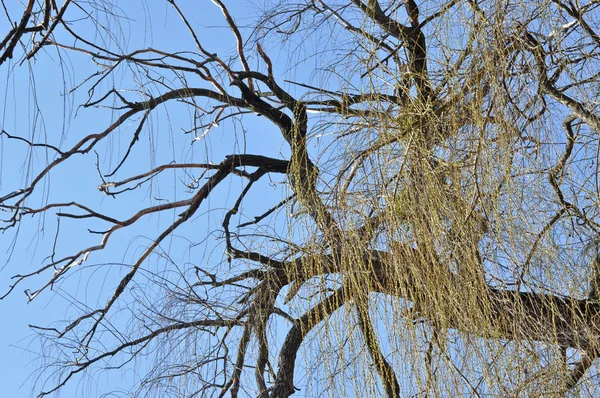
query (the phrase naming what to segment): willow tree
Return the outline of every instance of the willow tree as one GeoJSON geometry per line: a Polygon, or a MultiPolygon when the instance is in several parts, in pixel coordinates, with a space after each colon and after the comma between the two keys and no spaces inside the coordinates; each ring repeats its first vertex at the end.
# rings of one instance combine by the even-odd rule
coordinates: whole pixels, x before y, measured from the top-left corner
{"type": "MultiPolygon", "coordinates": [[[[24,7],[2,1],[12,26],[0,45],[2,69],[10,77],[27,67],[31,74],[53,61],[74,73],[44,77],[65,81],[64,123],[96,115],[82,132],[24,121],[2,129],[4,153],[25,147],[26,176],[0,195],[8,264],[16,275],[4,284],[9,295],[25,292],[27,301],[49,301],[58,294],[72,303],[64,320],[57,315],[56,324],[31,326],[45,346],[37,387],[43,397],[81,378],[134,367],[138,375],[125,395],[287,397],[298,391],[305,396],[538,396],[599,393],[594,360],[600,355],[599,250],[600,207],[599,162],[600,2],[565,0],[523,2],[504,0],[426,1],[305,0],[252,2],[171,0],[142,3],[124,12],[108,1],[27,1],[24,7]],[[132,48],[129,36],[161,25],[170,31],[181,30],[178,38],[132,48]],[[50,251],[31,264],[20,261],[19,240],[31,236],[50,251]],[[67,185],[56,182],[71,170],[79,173],[67,185]]],[[[30,116],[37,120],[56,98],[35,96],[30,116]]],[[[5,93],[5,108],[18,99],[5,93]]],[[[3,170],[18,166],[10,156],[3,170]]]]}

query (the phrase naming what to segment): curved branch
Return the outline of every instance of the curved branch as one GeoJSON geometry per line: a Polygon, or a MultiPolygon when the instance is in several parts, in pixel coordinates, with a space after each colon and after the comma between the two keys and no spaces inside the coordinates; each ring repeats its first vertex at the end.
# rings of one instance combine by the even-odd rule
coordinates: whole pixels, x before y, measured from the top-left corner
{"type": "Polygon", "coordinates": [[[302,342],[307,334],[319,323],[345,304],[347,299],[345,291],[345,287],[341,287],[298,319],[288,333],[280,351],[278,363],[278,368],[276,380],[271,395],[272,398],[286,398],[294,393],[294,386],[293,382],[296,356],[302,342]]]}
{"type": "Polygon", "coordinates": [[[396,398],[400,397],[400,389],[397,377],[393,368],[382,353],[377,340],[375,331],[369,318],[368,303],[368,298],[356,306],[359,322],[359,326],[362,334],[365,340],[366,346],[378,372],[388,398],[396,398]]]}

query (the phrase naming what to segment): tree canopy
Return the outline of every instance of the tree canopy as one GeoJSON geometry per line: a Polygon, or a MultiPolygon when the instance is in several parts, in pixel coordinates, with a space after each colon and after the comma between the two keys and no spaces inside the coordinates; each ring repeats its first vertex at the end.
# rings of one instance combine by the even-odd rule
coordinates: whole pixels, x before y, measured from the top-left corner
{"type": "Polygon", "coordinates": [[[592,0],[474,0],[456,1],[372,0],[156,1],[123,4],[107,1],[2,0],[7,23],[0,34],[0,67],[4,76],[0,206],[4,264],[13,277],[3,280],[2,298],[25,292],[24,301],[47,301],[49,309],[68,302],[67,310],[52,314],[54,323],[30,326],[42,345],[35,394],[51,395],[83,378],[135,369],[132,386],[113,394],[128,396],[389,396],[535,396],[594,395],[600,392],[595,361],[600,354],[599,158],[600,154],[600,2],[592,0]]]}

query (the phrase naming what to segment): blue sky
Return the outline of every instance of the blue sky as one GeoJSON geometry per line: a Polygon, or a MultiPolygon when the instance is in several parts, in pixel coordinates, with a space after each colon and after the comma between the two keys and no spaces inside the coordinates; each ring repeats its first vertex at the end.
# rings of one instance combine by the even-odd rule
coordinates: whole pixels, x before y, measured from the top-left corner
{"type": "MultiPolygon", "coordinates": [[[[107,296],[127,270],[121,265],[130,263],[140,251],[174,219],[166,215],[147,217],[126,233],[116,234],[109,245],[110,253],[94,253],[83,266],[60,281],[60,290],[47,290],[29,304],[23,289],[35,290],[46,282],[49,274],[26,281],[0,303],[0,368],[3,396],[24,397],[32,395],[35,380],[30,377],[42,364],[39,353],[49,353],[27,325],[51,326],[58,320],[72,318],[83,305],[95,306],[104,305],[107,296]]],[[[97,68],[86,55],[60,52],[48,46],[29,64],[19,65],[20,55],[0,67],[3,78],[0,82],[1,128],[12,134],[68,149],[85,135],[102,131],[120,113],[98,108],[86,109],[77,107],[86,100],[87,84],[72,94],[68,93],[97,68]]],[[[172,161],[220,161],[227,154],[241,152],[245,146],[247,152],[279,157],[287,153],[287,148],[272,125],[259,118],[247,118],[244,125],[226,124],[213,128],[206,138],[191,145],[191,137],[180,130],[190,128],[192,116],[187,106],[174,104],[153,113],[132,153],[135,162],[130,162],[115,175],[114,181],[172,161]]],[[[164,200],[178,200],[189,194],[183,186],[180,174],[165,172],[156,184],[115,199],[105,196],[96,189],[99,184],[94,156],[80,156],[55,169],[26,204],[38,208],[49,200],[57,202],[74,200],[118,218],[124,218],[138,208],[141,201],[154,204],[164,200]]],[[[175,51],[193,50],[193,44],[182,23],[165,1],[120,1],[120,27],[111,22],[107,31],[92,32],[92,24],[80,21],[74,24],[82,34],[108,44],[116,53],[146,47],[175,51]],[[107,41],[110,35],[115,35],[113,44],[107,41]]],[[[4,294],[13,275],[39,268],[51,250],[57,227],[55,215],[50,214],[44,217],[31,218],[0,236],[0,278],[4,294]]],[[[0,197],[24,186],[53,158],[52,151],[39,150],[31,154],[25,144],[0,137],[0,197]]],[[[191,23],[201,34],[201,39],[206,48],[224,57],[232,52],[232,36],[217,8],[209,1],[187,8],[200,12],[187,14],[191,23]]],[[[96,373],[68,384],[60,395],[94,397],[118,389],[127,389],[137,376],[130,370],[96,373]]],[[[63,255],[98,242],[99,236],[87,233],[86,228],[103,228],[102,224],[62,220],[58,252],[63,255]]],[[[100,167],[104,171],[112,170],[126,150],[139,118],[134,119],[97,149],[100,167]]],[[[165,244],[176,262],[193,261],[193,250],[189,249],[183,236],[195,232],[188,227],[181,230],[165,244]]],[[[230,202],[241,187],[239,180],[232,179],[214,193],[205,209],[230,202]]],[[[104,90],[111,85],[134,90],[139,80],[125,69],[100,86],[104,90]]],[[[258,215],[279,200],[279,195],[259,203],[245,205],[246,215],[258,215]]],[[[204,212],[194,226],[201,225],[205,234],[218,220],[204,212]]],[[[256,9],[234,9],[239,23],[256,16],[256,9]]],[[[149,260],[148,269],[165,269],[166,260],[157,256],[149,260]]],[[[14,19],[22,9],[18,2],[8,3],[14,19]]],[[[144,277],[140,276],[139,289],[144,289],[144,277]]],[[[57,38],[65,40],[64,32],[57,31],[57,38]]],[[[277,190],[276,186],[265,185],[265,189],[277,190]]],[[[210,258],[221,258],[223,253],[217,253],[210,258]]],[[[142,362],[139,367],[152,366],[142,362]]]]}
{"type": "MultiPolygon", "coordinates": [[[[47,290],[28,305],[23,289],[34,290],[45,284],[52,272],[27,280],[0,304],[0,317],[7,326],[0,328],[0,370],[6,377],[2,392],[8,396],[29,396],[35,381],[37,390],[53,387],[53,374],[46,372],[39,381],[27,378],[44,364],[39,361],[40,355],[50,357],[54,352],[41,344],[27,325],[59,327],[54,321],[74,318],[83,311],[104,306],[112,291],[138,256],[182,211],[176,210],[167,213],[146,217],[124,231],[115,232],[105,252],[92,254],[87,261],[59,281],[55,290],[47,290]]],[[[84,136],[103,130],[122,113],[99,107],[81,108],[94,81],[85,82],[86,77],[102,68],[83,54],[59,51],[47,46],[30,64],[19,65],[19,58],[0,66],[4,79],[0,83],[2,117],[0,127],[8,132],[31,140],[68,148],[84,136]]],[[[117,181],[171,162],[220,162],[227,154],[244,152],[286,159],[290,151],[276,128],[263,117],[249,116],[214,127],[207,136],[191,145],[193,135],[182,133],[193,124],[194,114],[190,106],[174,102],[153,111],[127,163],[108,181],[117,181]]],[[[194,245],[220,227],[222,210],[230,207],[243,187],[239,179],[230,178],[215,190],[196,215],[194,222],[183,226],[162,243],[157,253],[149,258],[133,283],[114,309],[111,321],[124,330],[146,325],[132,317],[132,309],[142,311],[142,307],[128,307],[133,300],[150,303],[162,293],[155,283],[158,277],[173,280],[182,279],[178,269],[190,269],[201,260],[209,269],[223,263],[223,245],[206,244],[194,245]]],[[[104,196],[97,188],[101,181],[96,170],[95,153],[76,156],[54,170],[29,199],[28,205],[35,208],[49,202],[77,201],[119,219],[127,218],[140,207],[188,198],[191,192],[183,185],[192,178],[175,171],[162,173],[154,182],[115,198],[104,196]]],[[[133,0],[119,3],[118,20],[95,14],[106,30],[100,29],[75,9],[68,16],[77,32],[119,54],[146,47],[170,51],[191,51],[194,45],[185,27],[165,0],[133,0]]],[[[19,228],[13,228],[0,237],[0,278],[6,290],[12,275],[36,269],[47,261],[59,225],[52,211],[45,217],[27,217],[19,228]]],[[[326,63],[320,50],[327,46],[335,49],[352,47],[345,36],[312,35],[309,27],[302,42],[302,32],[295,35],[284,46],[271,40],[263,43],[279,74],[310,83],[307,77],[326,63]]],[[[52,151],[39,150],[29,154],[26,144],[0,137],[0,197],[22,187],[54,157],[52,151]]],[[[95,397],[113,391],[126,391],[140,380],[139,376],[156,364],[142,357],[121,370],[101,372],[101,366],[92,368],[86,377],[72,379],[61,395],[95,397]]],[[[194,2],[180,2],[206,49],[225,59],[235,59],[235,42],[218,9],[210,1],[194,2]]],[[[161,80],[149,85],[142,70],[124,64],[95,89],[94,100],[114,86],[130,100],[144,99],[140,92],[164,93],[161,80]]],[[[100,236],[88,233],[87,229],[101,230],[108,228],[104,222],[62,218],[57,249],[58,258],[99,242],[100,236]]],[[[98,165],[104,175],[115,169],[128,147],[134,132],[141,119],[138,114],[96,147],[98,165]]],[[[299,361],[298,384],[303,385],[306,378],[315,378],[310,388],[326,390],[329,374],[309,361],[335,350],[330,341],[342,345],[346,322],[337,322],[336,336],[314,341],[302,349],[318,348],[306,361],[299,361]]],[[[344,76],[336,76],[334,68],[322,74],[329,77],[324,86],[334,91],[337,84],[369,84],[368,80],[377,78],[378,71],[360,82],[358,78],[368,61],[360,59],[360,49],[345,57],[337,53],[344,76]]],[[[247,221],[277,203],[286,193],[277,180],[265,179],[258,190],[266,195],[252,196],[233,225],[247,221]]],[[[227,4],[243,4],[232,9],[239,26],[250,26],[258,14],[251,2],[237,2],[230,0],[227,4]]],[[[168,84],[174,87],[208,85],[194,77],[178,80],[172,73],[165,73],[168,84]]],[[[365,389],[360,377],[334,387],[365,389]]],[[[275,325],[271,343],[280,344],[285,328],[275,325]]],[[[405,375],[418,371],[421,363],[402,364],[405,375]]],[[[79,44],[59,30],[56,34],[66,45],[79,44]]],[[[331,354],[328,365],[334,366],[349,359],[331,354]]],[[[342,376],[362,373],[349,366],[340,368],[342,376]]],[[[284,87],[297,95],[299,88],[279,80],[284,87]]],[[[250,64],[264,69],[264,63],[252,56],[250,64]]],[[[401,306],[389,308],[382,304],[377,309],[383,313],[401,306]]],[[[390,345],[402,343],[402,335],[398,334],[390,345]]],[[[324,136],[320,153],[328,155],[324,136]]],[[[16,16],[21,10],[19,2],[13,1],[16,16]]],[[[107,347],[117,339],[113,336],[107,336],[107,347]]],[[[333,318],[339,320],[348,315],[345,311],[333,318]]],[[[241,69],[239,62],[233,61],[235,69],[241,69]]],[[[241,29],[246,38],[250,29],[241,29]]],[[[400,353],[395,360],[406,359],[400,353]]],[[[464,40],[456,33],[457,42],[464,40]]],[[[349,154],[354,148],[344,148],[349,154]]]]}

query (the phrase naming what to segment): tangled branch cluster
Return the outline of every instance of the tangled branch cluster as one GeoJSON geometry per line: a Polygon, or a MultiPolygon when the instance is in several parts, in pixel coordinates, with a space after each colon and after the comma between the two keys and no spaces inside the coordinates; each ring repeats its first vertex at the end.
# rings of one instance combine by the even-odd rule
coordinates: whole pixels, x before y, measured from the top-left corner
{"type": "MultiPolygon", "coordinates": [[[[124,18],[104,0],[96,6],[77,1],[31,1],[0,44],[0,65],[10,71],[43,56],[48,51],[90,59],[96,68],[72,90],[73,96],[87,88],[83,110],[109,109],[113,121],[69,145],[51,135],[39,143],[29,131],[2,131],[4,145],[27,145],[30,157],[44,152],[49,160],[16,190],[0,193],[1,227],[6,236],[37,217],[56,216],[56,234],[50,255],[42,263],[14,276],[3,298],[25,286],[28,300],[43,300],[64,281],[116,247],[118,239],[153,217],[171,220],[156,233],[145,231],[149,239],[97,307],[81,306],[77,315],[59,328],[35,326],[42,339],[60,352],[42,389],[41,396],[52,394],[93,367],[121,367],[141,357],[155,361],[133,392],[184,396],[241,395],[288,397],[300,389],[312,394],[376,396],[459,395],[542,396],[599,392],[594,362],[600,354],[599,254],[600,188],[598,183],[600,59],[600,3],[565,0],[522,2],[507,1],[313,0],[270,2],[250,27],[240,24],[244,10],[238,3],[213,0],[234,46],[233,56],[211,46],[192,17],[196,4],[167,0],[169,16],[176,15],[194,47],[182,51],[145,47],[126,52],[77,32],[77,17],[82,14],[101,31],[98,13],[116,20],[124,18]],[[195,152],[141,170],[135,152],[154,119],[176,104],[194,114],[185,134],[188,146],[210,148],[204,160],[195,152]],[[97,166],[98,193],[115,200],[98,208],[78,200],[59,201],[46,184],[59,169],[73,167],[81,156],[97,166]],[[217,135],[233,135],[236,128],[276,131],[283,149],[268,155],[239,147],[218,158],[217,135]],[[174,199],[121,208],[111,205],[149,186],[163,186],[167,171],[177,177],[174,199]],[[60,240],[72,225],[87,225],[96,243],[79,247],[60,240]],[[296,76],[275,60],[275,44],[288,46],[290,59],[308,53],[296,76]],[[203,247],[206,252],[182,264],[171,241],[182,234],[189,242],[187,250],[203,247]],[[111,167],[106,172],[98,154],[125,135],[128,143],[120,156],[108,151],[111,167]],[[122,72],[137,82],[136,90],[125,90],[116,76],[122,72]],[[169,271],[158,272],[151,267],[153,257],[160,257],[169,271]],[[306,64],[317,58],[317,67],[309,77],[306,64]],[[48,189],[42,206],[29,204],[48,189]],[[154,292],[135,296],[140,283],[154,292]],[[118,319],[124,312],[130,315],[125,326],[118,319]],[[243,210],[259,203],[256,215],[243,210]],[[227,199],[218,192],[229,184],[227,199]]],[[[244,139],[260,145],[262,131],[244,131],[244,139]]],[[[164,159],[165,148],[158,148],[155,159],[164,159]]]]}

